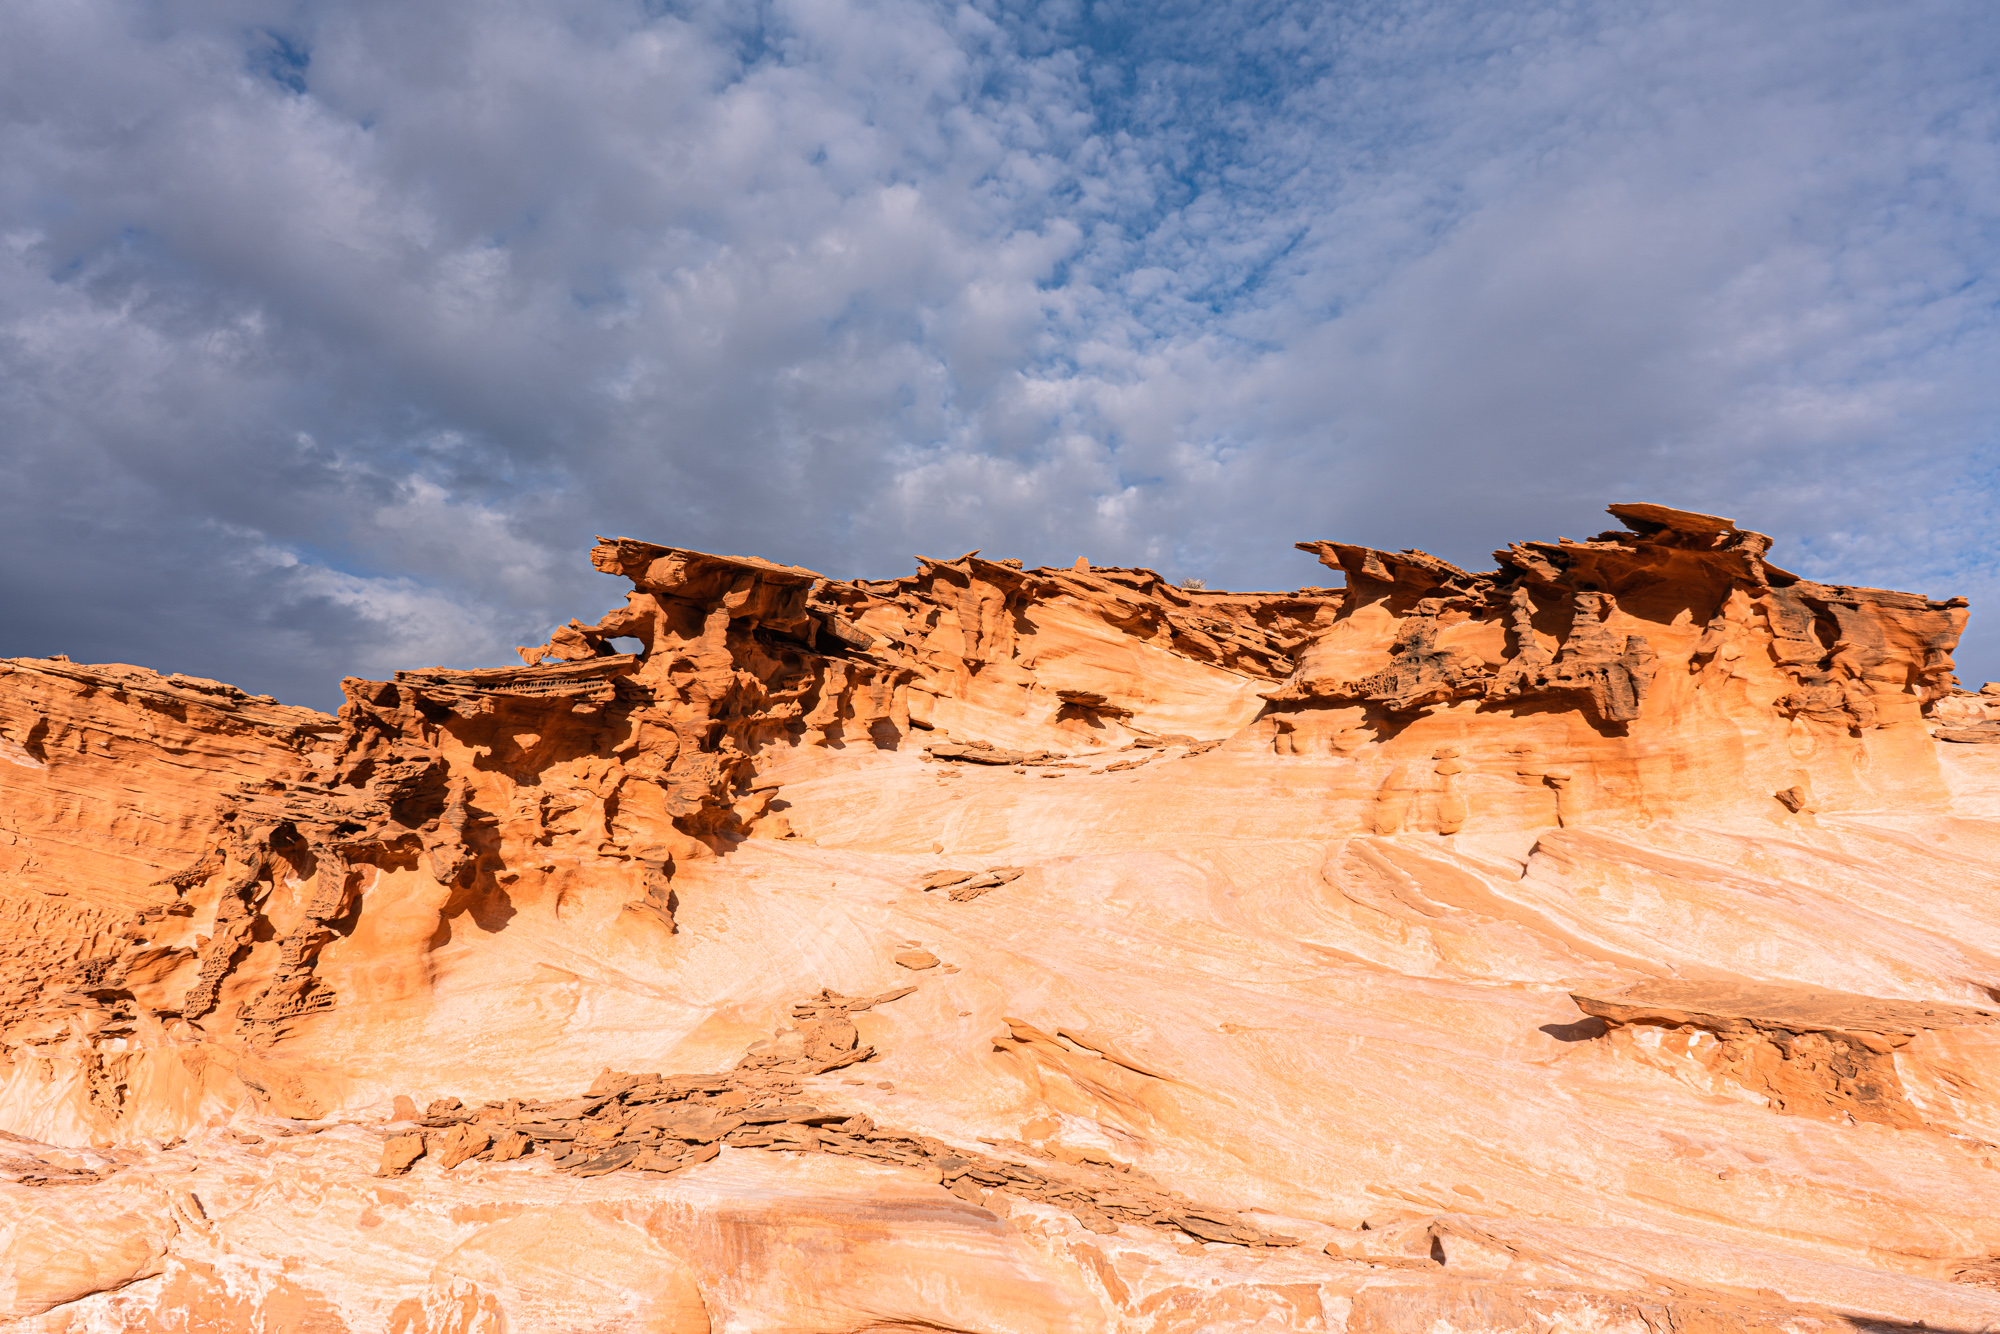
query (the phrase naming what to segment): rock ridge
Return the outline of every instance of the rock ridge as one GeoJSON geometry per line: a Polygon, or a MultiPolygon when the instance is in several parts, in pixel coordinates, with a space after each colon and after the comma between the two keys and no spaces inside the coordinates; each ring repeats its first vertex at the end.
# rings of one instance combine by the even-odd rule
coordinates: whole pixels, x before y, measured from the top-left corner
{"type": "Polygon", "coordinates": [[[1593,539],[1513,542],[1477,573],[1419,551],[1302,541],[1343,586],[1237,593],[1175,584],[1151,570],[918,557],[909,576],[870,581],[620,537],[598,540],[591,564],[630,591],[597,620],[572,619],[513,665],[347,678],[336,715],[129,665],[0,659],[0,1310],[33,1330],[153,1329],[191,1310],[217,1330],[994,1329],[1546,1330],[2000,1328],[2000,748],[2000,685],[1967,691],[1953,676],[1966,601],[1810,581],[1771,563],[1771,539],[1715,515],[1622,503],[1593,539]]]}

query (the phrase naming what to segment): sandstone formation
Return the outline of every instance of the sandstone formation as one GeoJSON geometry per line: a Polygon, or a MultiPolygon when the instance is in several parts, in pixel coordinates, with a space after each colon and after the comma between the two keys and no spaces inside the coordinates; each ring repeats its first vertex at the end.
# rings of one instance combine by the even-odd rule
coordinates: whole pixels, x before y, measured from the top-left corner
{"type": "Polygon", "coordinates": [[[1340,586],[1244,594],[1173,585],[1150,571],[923,558],[906,579],[845,582],[786,565],[611,539],[591,559],[631,591],[596,622],[572,621],[513,667],[347,680],[338,717],[136,667],[0,659],[0,1318],[23,1330],[780,1331],[2000,1330],[2000,690],[1964,691],[1952,674],[1965,601],[1809,582],[1769,563],[1769,539],[1716,517],[1633,503],[1591,541],[1518,542],[1478,574],[1422,553],[1307,542],[1340,586]]]}

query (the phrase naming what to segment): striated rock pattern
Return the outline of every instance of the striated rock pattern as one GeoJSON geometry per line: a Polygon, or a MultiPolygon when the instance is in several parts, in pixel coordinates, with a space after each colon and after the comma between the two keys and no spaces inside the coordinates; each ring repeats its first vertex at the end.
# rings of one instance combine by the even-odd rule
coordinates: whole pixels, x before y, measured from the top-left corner
{"type": "Polygon", "coordinates": [[[1305,542],[1344,586],[1239,594],[1171,584],[1150,571],[921,558],[912,577],[871,582],[615,538],[590,558],[631,590],[596,622],[572,621],[509,667],[347,680],[338,717],[139,667],[0,659],[0,1319],[26,1330],[983,1330],[2000,1330],[2000,746],[2000,685],[1967,692],[1952,676],[1965,601],[1810,582],[1769,563],[1770,540],[1716,517],[1633,503],[1593,540],[1515,543],[1477,574],[1422,553],[1305,542]]]}

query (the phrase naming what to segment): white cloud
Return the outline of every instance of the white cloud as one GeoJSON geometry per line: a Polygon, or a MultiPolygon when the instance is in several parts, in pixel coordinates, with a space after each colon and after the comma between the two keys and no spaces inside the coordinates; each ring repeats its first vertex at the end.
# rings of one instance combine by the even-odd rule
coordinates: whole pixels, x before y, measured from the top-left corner
{"type": "MultiPolygon", "coordinates": [[[[2000,17],[1967,4],[1642,3],[1039,7],[848,0],[639,8],[606,0],[297,5],[258,0],[17,6],[0,60],[0,581],[15,651],[142,660],[324,703],[338,675],[402,660],[482,662],[616,596],[582,561],[592,534],[619,532],[875,575],[977,545],[1038,560],[1139,560],[1241,586],[1316,581],[1290,538],[1340,535],[1476,560],[1503,538],[1595,531],[1602,501],[1638,496],[1718,509],[1776,532],[1792,565],[1828,578],[2000,596],[1984,524],[1993,503],[2000,106],[1986,73],[2000,48],[2000,17]]],[[[1979,632],[1967,668],[2000,676],[2000,636],[1979,632]]]]}

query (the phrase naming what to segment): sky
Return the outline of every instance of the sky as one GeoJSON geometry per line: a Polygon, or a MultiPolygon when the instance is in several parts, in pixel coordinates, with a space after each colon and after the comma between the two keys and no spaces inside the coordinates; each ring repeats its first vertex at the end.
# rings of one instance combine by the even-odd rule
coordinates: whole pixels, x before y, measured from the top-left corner
{"type": "Polygon", "coordinates": [[[1505,541],[1598,533],[1605,503],[1641,499],[1726,515],[1775,537],[1774,562],[1817,579],[1973,598],[1960,675],[2000,679],[2000,555],[1988,519],[2000,498],[2000,7],[1987,0],[1312,3],[525,0],[0,0],[0,612],[0,653],[138,663],[329,708],[341,676],[504,663],[571,615],[593,620],[626,590],[587,564],[596,534],[772,558],[844,577],[890,577],[973,548],[1037,563],[1136,564],[1234,589],[1338,582],[1291,543],[1323,538],[1429,551],[1476,569],[1505,541]]]}

